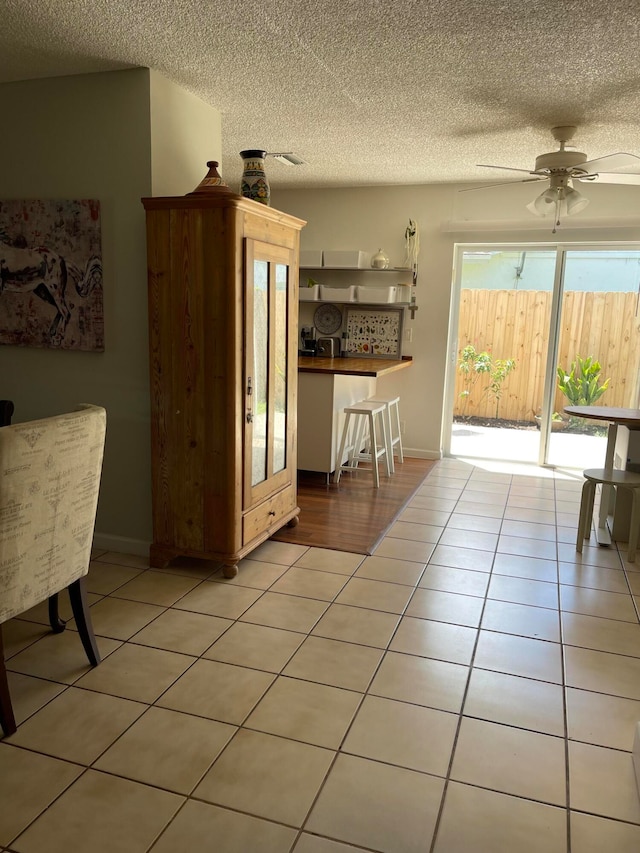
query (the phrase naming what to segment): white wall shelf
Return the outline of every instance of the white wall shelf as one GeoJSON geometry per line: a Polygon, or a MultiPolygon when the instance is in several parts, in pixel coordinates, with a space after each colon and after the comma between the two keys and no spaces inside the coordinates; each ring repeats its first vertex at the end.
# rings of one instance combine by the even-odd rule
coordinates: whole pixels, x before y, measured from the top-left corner
{"type": "Polygon", "coordinates": [[[364,302],[355,300],[323,299],[317,299],[313,300],[299,300],[300,304],[320,305],[321,304],[359,305],[379,307],[389,307],[393,306],[410,307],[411,303],[406,301],[400,302],[364,302]]]}
{"type": "MultiPolygon", "coordinates": [[[[417,269],[406,267],[391,267],[384,269],[380,269],[369,267],[351,267],[337,266],[299,265],[301,282],[305,277],[305,273],[331,272],[339,274],[334,280],[334,284],[339,286],[340,283],[345,283],[345,273],[356,274],[362,279],[369,273],[382,274],[387,277],[393,274],[397,279],[403,276],[407,279],[406,284],[401,282],[400,284],[414,288],[417,282],[417,269]]],[[[323,302],[331,302],[339,304],[384,305],[395,305],[407,308],[413,320],[418,309],[413,297],[412,301],[392,302],[356,302],[347,299],[343,301],[338,299],[299,299],[300,304],[310,303],[317,304],[323,302]]],[[[300,291],[304,290],[304,285],[301,284],[300,291]]],[[[411,294],[416,294],[414,289],[411,294]]]]}
{"type": "Polygon", "coordinates": [[[411,269],[406,267],[402,268],[398,267],[391,267],[383,269],[368,267],[348,267],[326,266],[315,266],[301,265],[299,270],[325,270],[353,272],[392,273],[398,274],[401,273],[407,273],[408,275],[412,275],[411,269]]]}

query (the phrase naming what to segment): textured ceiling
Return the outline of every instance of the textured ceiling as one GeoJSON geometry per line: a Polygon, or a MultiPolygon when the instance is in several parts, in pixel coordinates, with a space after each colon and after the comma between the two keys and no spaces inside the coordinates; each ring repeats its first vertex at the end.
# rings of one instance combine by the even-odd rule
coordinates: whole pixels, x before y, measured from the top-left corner
{"type": "Polygon", "coordinates": [[[536,155],[557,148],[549,129],[557,124],[578,124],[573,144],[593,158],[623,150],[640,155],[640,68],[638,64],[640,5],[636,0],[404,0],[266,0],[262,3],[228,0],[3,0],[0,15],[0,82],[142,66],[152,67],[222,111],[223,133],[222,175],[231,185],[242,172],[238,151],[249,148],[294,152],[308,163],[294,168],[269,160],[268,171],[272,186],[341,186],[499,180],[507,176],[474,165],[482,162],[532,169],[536,155]]]}

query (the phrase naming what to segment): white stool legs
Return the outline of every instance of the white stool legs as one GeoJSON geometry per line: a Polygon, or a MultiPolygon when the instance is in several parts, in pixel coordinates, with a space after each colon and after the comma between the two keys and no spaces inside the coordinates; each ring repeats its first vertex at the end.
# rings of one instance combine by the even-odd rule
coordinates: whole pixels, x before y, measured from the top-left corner
{"type": "Polygon", "coordinates": [[[596,485],[594,481],[586,479],[583,485],[582,490],[576,545],[576,552],[582,553],[584,540],[590,539],[593,510],[595,499],[595,495],[596,485]]]}
{"type": "Polygon", "coordinates": [[[390,464],[391,472],[395,473],[394,454],[394,447],[397,447],[397,456],[400,463],[404,462],[399,411],[399,396],[377,396],[369,398],[372,402],[381,402],[385,404],[385,416],[389,437],[389,446],[388,451],[390,459],[390,464]]]}
{"type": "Polygon", "coordinates": [[[383,403],[368,401],[362,401],[344,409],[345,418],[334,475],[334,483],[339,483],[341,472],[357,470],[359,461],[370,461],[372,466],[373,484],[375,488],[379,487],[378,459],[384,458],[387,476],[391,475],[389,446],[390,439],[387,422],[384,416],[385,407],[383,403]],[[368,430],[369,452],[362,453],[362,447],[368,430]],[[350,435],[350,423],[353,416],[355,420],[350,435]],[[344,454],[348,454],[346,461],[343,465],[344,454]]]}
{"type": "Polygon", "coordinates": [[[585,479],[582,490],[576,545],[576,552],[582,553],[583,543],[590,535],[596,487],[597,484],[613,486],[617,492],[622,488],[631,492],[632,504],[627,555],[627,562],[634,562],[637,548],[640,522],[640,474],[618,469],[588,469],[583,472],[585,479]]]}

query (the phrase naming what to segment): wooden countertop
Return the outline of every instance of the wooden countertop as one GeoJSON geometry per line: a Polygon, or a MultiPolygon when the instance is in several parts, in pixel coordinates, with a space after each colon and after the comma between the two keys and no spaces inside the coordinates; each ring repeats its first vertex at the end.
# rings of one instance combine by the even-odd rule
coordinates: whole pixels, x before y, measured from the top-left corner
{"type": "Polygon", "coordinates": [[[389,359],[362,357],[337,357],[333,358],[312,356],[298,356],[298,372],[307,373],[353,375],[376,377],[408,367],[412,364],[412,359],[389,359]]]}

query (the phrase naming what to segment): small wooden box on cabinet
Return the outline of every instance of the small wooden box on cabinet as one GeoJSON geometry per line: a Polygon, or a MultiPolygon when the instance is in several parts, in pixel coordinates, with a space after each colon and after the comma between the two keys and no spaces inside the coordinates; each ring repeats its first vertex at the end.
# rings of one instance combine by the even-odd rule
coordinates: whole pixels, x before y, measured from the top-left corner
{"type": "Polygon", "coordinates": [[[180,555],[222,561],[226,578],[237,574],[237,562],[286,523],[297,524],[296,451],[298,280],[299,236],[305,221],[228,192],[197,196],[142,199],[146,212],[147,233],[151,406],[153,533],[150,557],[152,567],[161,567],[180,555]]]}

